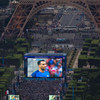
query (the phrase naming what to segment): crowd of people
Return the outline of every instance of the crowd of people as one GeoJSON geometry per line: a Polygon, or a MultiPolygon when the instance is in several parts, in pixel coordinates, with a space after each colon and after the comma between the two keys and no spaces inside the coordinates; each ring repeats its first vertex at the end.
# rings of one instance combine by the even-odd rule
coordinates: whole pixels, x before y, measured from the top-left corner
{"type": "Polygon", "coordinates": [[[16,94],[19,94],[21,98],[21,100],[49,100],[49,95],[60,95],[62,90],[62,81],[60,80],[29,80],[21,79],[20,84],[19,82],[19,86],[16,87],[16,94]]]}

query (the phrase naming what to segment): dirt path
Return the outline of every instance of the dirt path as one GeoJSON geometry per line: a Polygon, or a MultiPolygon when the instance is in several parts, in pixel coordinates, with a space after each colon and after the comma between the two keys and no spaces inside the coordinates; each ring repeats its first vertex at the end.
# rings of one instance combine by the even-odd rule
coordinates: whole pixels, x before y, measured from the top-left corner
{"type": "Polygon", "coordinates": [[[78,58],[81,52],[81,49],[78,53],[74,63],[72,68],[78,68],[78,58]]]}

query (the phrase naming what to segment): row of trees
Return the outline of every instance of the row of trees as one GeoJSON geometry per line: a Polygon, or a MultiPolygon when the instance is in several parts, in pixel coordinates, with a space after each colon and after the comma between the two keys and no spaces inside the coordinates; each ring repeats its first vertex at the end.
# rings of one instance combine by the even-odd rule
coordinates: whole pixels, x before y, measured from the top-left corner
{"type": "Polygon", "coordinates": [[[72,100],[73,98],[73,93],[74,95],[74,100],[100,100],[100,94],[99,96],[100,92],[100,88],[99,90],[100,84],[100,69],[87,69],[79,68],[74,70],[73,79],[68,85],[68,89],[65,97],[64,100],[72,100]]]}
{"type": "Polygon", "coordinates": [[[10,40],[6,39],[2,41],[0,41],[0,65],[1,63],[0,67],[1,65],[0,72],[0,100],[2,99],[2,98],[5,94],[5,92],[11,83],[12,78],[13,80],[14,74],[14,69],[9,67],[11,65],[17,66],[15,67],[18,68],[21,64],[24,57],[24,54],[30,51],[32,40],[33,42],[33,37],[29,38],[28,37],[26,38],[18,38],[15,40],[10,40]],[[2,65],[2,58],[4,58],[4,65],[2,65]],[[3,67],[4,66],[6,67],[3,67]]]}
{"type": "Polygon", "coordinates": [[[73,76],[73,80],[70,81],[68,85],[68,91],[67,89],[66,95],[64,99],[65,100],[73,100],[73,96],[74,98],[74,100],[86,100],[84,98],[84,94],[86,90],[87,85],[86,87],[87,82],[83,81],[82,82],[81,76],[79,70],[78,73],[76,72],[71,76],[73,76]]]}
{"type": "Polygon", "coordinates": [[[31,47],[31,42],[33,41],[33,37],[29,38],[31,39],[22,38],[18,38],[14,41],[15,40],[5,40],[0,42],[0,53],[1,51],[0,56],[0,62],[2,65],[2,59],[4,56],[4,62],[5,66],[9,67],[11,65],[16,65],[14,66],[19,67],[22,62],[24,54],[28,52],[29,52],[29,51],[31,47]]]}
{"type": "Polygon", "coordinates": [[[9,85],[10,85],[12,80],[14,76],[14,68],[0,68],[0,100],[1,100],[4,95],[5,95],[5,91],[7,90],[9,85]]]}
{"type": "Polygon", "coordinates": [[[97,67],[100,67],[100,51],[99,40],[86,39],[84,45],[82,49],[81,55],[79,56],[78,63],[79,67],[82,67],[87,65],[88,63],[90,66],[94,66],[93,65],[97,67]]]}

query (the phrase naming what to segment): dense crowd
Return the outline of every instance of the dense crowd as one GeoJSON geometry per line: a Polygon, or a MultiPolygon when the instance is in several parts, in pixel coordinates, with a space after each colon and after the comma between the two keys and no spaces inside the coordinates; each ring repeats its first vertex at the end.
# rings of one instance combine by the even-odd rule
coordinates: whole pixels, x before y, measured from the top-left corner
{"type": "Polygon", "coordinates": [[[62,90],[62,81],[60,80],[27,80],[21,79],[20,83],[19,81],[19,86],[16,87],[16,94],[19,94],[21,96],[21,100],[49,100],[49,95],[60,95],[62,90]]]}

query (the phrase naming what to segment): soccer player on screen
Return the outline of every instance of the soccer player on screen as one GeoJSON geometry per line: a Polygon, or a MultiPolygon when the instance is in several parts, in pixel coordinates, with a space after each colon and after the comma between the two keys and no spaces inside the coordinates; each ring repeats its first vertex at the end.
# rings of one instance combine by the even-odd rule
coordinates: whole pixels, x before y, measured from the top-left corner
{"type": "Polygon", "coordinates": [[[45,71],[46,67],[47,67],[46,62],[45,60],[40,60],[37,62],[39,69],[40,70],[37,70],[31,74],[31,77],[50,77],[50,75],[49,71],[45,71]]]}

